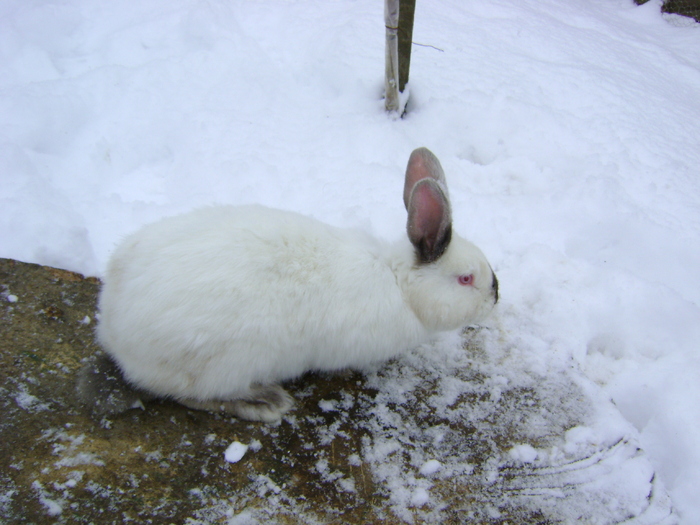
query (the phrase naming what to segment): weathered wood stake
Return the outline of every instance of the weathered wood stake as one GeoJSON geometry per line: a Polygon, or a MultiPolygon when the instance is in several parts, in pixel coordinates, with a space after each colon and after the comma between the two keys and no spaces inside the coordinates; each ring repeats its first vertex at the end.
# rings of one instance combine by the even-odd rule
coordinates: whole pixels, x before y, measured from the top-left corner
{"type": "Polygon", "coordinates": [[[412,45],[412,38],[416,0],[400,0],[398,31],[398,53],[399,75],[399,92],[403,93],[406,85],[408,83],[412,45]]]}
{"type": "Polygon", "coordinates": [[[386,52],[385,77],[385,107],[388,112],[397,114],[401,116],[404,112],[408,97],[408,92],[404,93],[409,76],[413,26],[416,0],[385,0],[386,52]]]}
{"type": "Polygon", "coordinates": [[[399,83],[398,46],[399,0],[385,0],[385,6],[384,13],[386,32],[385,65],[385,109],[390,113],[395,112],[400,114],[400,100],[398,87],[399,83]]]}

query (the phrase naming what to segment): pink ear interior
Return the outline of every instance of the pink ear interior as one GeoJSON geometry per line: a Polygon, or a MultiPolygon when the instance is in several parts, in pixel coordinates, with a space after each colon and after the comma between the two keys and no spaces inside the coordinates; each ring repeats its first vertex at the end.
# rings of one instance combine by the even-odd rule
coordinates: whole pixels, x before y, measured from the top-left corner
{"type": "Polygon", "coordinates": [[[416,183],[409,198],[407,232],[410,240],[416,249],[421,262],[432,262],[438,259],[444,252],[451,238],[451,216],[449,202],[440,185],[434,179],[428,178],[416,183]]]}

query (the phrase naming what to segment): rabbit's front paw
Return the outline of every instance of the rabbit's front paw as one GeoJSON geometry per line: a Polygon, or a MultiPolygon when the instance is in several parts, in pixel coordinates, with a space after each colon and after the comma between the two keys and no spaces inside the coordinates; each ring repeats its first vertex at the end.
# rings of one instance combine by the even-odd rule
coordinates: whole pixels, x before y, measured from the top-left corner
{"type": "Polygon", "coordinates": [[[248,396],[244,398],[229,400],[213,400],[201,401],[190,399],[180,399],[180,403],[192,409],[216,412],[224,412],[246,420],[272,423],[281,419],[282,415],[291,409],[294,403],[292,397],[280,386],[276,384],[270,385],[253,385],[248,396]]]}

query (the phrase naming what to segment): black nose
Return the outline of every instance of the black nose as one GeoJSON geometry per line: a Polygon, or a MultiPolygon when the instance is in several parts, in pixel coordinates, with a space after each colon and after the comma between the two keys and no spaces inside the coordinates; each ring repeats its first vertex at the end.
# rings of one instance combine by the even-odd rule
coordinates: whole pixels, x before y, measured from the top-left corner
{"type": "Polygon", "coordinates": [[[498,302],[499,296],[499,284],[497,279],[495,273],[492,273],[493,278],[492,283],[492,287],[495,297],[495,302],[498,302]]]}

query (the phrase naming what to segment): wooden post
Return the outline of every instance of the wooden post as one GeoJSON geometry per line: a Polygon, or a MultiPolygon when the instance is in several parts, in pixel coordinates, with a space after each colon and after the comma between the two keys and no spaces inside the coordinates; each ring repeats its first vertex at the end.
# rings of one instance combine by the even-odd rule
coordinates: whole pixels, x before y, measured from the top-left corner
{"type": "Polygon", "coordinates": [[[413,26],[416,0],[400,0],[398,31],[398,53],[399,75],[399,92],[403,93],[409,78],[410,61],[411,55],[413,26]]]}
{"type": "Polygon", "coordinates": [[[400,114],[400,100],[398,88],[399,80],[398,49],[399,0],[385,0],[385,6],[384,13],[386,32],[385,67],[385,107],[386,111],[391,113],[395,112],[400,114]]]}
{"type": "Polygon", "coordinates": [[[385,107],[388,112],[400,116],[404,113],[406,104],[408,100],[408,92],[404,93],[409,77],[410,62],[413,26],[416,0],[385,0],[386,52],[385,77],[385,107]]]}

